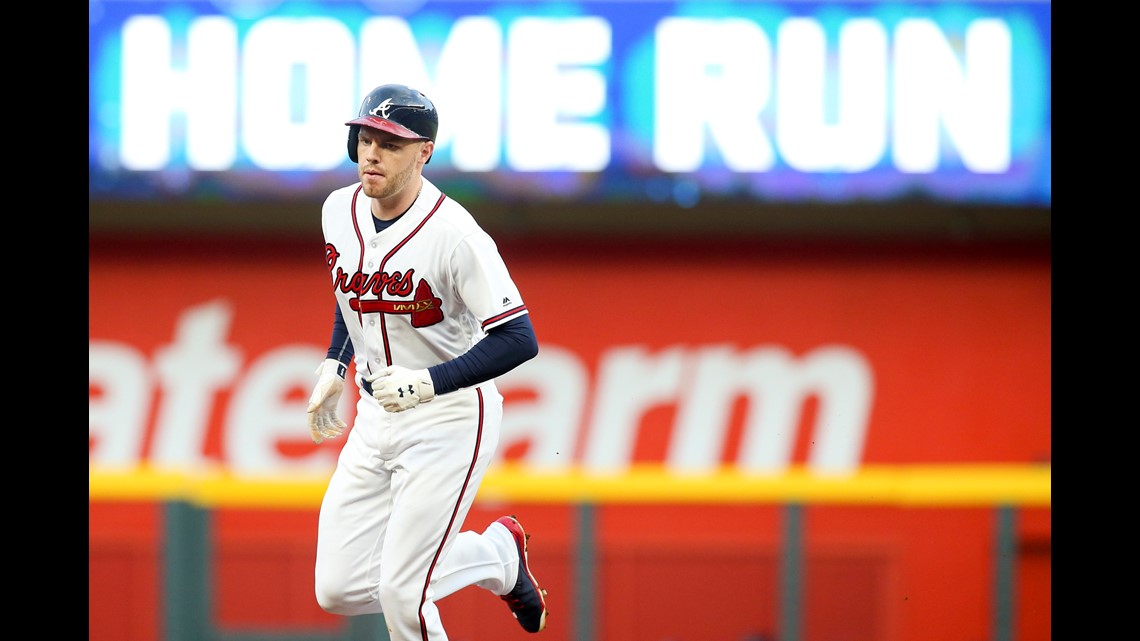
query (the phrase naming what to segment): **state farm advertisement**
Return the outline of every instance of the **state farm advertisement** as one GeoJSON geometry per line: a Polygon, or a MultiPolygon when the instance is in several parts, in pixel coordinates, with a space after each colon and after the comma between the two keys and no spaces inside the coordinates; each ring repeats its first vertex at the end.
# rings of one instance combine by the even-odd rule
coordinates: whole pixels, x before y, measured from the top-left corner
{"type": "MultiPolygon", "coordinates": [[[[584,246],[500,240],[500,248],[530,310],[541,348],[538,357],[497,380],[507,402],[498,459],[549,470],[619,472],[632,464],[659,463],[679,472],[698,473],[727,465],[770,475],[799,465],[821,474],[848,474],[867,464],[1044,462],[1051,458],[1051,302],[1049,257],[1045,251],[879,251],[667,244],[584,246]]],[[[304,411],[329,341],[334,305],[319,236],[312,243],[231,239],[207,242],[182,240],[93,242],[90,255],[89,356],[89,435],[91,468],[225,469],[237,475],[328,474],[345,439],[311,444],[304,411]]],[[[357,392],[350,386],[342,398],[341,414],[351,425],[357,392]]]]}

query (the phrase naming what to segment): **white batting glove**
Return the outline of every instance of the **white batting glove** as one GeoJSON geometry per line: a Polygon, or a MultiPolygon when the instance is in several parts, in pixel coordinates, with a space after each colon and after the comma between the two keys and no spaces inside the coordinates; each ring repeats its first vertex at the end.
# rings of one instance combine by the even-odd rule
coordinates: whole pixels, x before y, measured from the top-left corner
{"type": "Polygon", "coordinates": [[[308,424],[313,442],[319,444],[327,438],[332,439],[340,436],[347,427],[346,423],[335,414],[345,383],[344,374],[345,366],[336,359],[325,359],[314,372],[320,377],[310,398],[307,413],[308,424]]]}
{"type": "Polygon", "coordinates": [[[398,366],[389,366],[374,374],[365,377],[372,386],[373,396],[387,412],[401,412],[430,401],[435,397],[434,385],[427,369],[411,370],[398,366]]]}

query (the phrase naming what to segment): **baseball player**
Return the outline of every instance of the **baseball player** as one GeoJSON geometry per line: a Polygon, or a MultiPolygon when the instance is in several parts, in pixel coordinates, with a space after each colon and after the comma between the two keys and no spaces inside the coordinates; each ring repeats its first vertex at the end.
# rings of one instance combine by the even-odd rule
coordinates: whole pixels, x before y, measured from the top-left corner
{"type": "Polygon", "coordinates": [[[438,125],[437,109],[423,93],[404,85],[387,84],[371,90],[348,127],[348,155],[358,166],[359,182],[332,192],[322,206],[326,261],[336,302],[331,342],[307,410],[312,439],[317,443],[340,436],[348,427],[336,414],[348,363],[356,358],[357,414],[323,498],[319,515],[314,593],[324,611],[349,616],[382,612],[392,641],[443,641],[447,638],[435,601],[473,584],[500,596],[526,632],[538,632],[546,626],[546,594],[529,569],[526,532],[513,516],[500,517],[481,531],[460,531],[498,443],[504,402],[493,379],[537,355],[538,346],[527,308],[495,244],[464,207],[448,197],[421,174],[433,154],[438,125]]]}

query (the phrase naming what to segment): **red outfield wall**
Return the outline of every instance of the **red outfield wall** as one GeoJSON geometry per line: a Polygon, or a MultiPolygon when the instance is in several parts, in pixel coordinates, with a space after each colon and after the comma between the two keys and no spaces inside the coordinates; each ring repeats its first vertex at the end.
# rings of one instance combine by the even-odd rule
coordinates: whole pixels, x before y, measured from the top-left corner
{"type": "MultiPolygon", "coordinates": [[[[781,247],[755,244],[539,245],[499,242],[530,310],[542,348],[541,356],[500,381],[508,401],[500,457],[537,468],[618,471],[632,463],[658,463],[690,472],[725,464],[772,475],[796,465],[841,478],[866,466],[987,463],[1047,464],[1051,457],[1051,303],[1049,254],[1043,248],[953,248],[781,247]]],[[[327,475],[340,443],[311,445],[303,411],[331,324],[333,304],[320,244],[226,240],[206,243],[171,240],[159,243],[92,242],[90,271],[90,444],[92,468],[223,468],[235,474],[327,475]]],[[[929,508],[817,505],[806,510],[805,641],[971,641],[992,636],[994,511],[983,507],[929,508]]],[[[599,508],[598,641],[738,640],[777,633],[780,506],[613,506],[599,508]]],[[[217,615],[225,627],[338,626],[343,622],[320,611],[311,596],[314,509],[217,511],[217,615]]],[[[160,631],[161,512],[152,504],[91,501],[91,641],[156,641],[160,631]]],[[[572,638],[573,506],[480,504],[467,523],[476,528],[508,509],[525,514],[554,610],[548,640],[572,638]]],[[[1018,641],[1050,639],[1050,510],[1019,511],[1016,625],[1018,641]]],[[[525,636],[491,596],[471,589],[442,604],[453,639],[504,639],[525,636]]]]}

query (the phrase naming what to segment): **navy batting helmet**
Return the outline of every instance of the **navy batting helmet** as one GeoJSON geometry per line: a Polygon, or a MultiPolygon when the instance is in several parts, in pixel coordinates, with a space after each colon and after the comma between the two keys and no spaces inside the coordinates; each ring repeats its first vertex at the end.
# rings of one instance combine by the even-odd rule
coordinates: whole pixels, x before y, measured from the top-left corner
{"type": "Polygon", "coordinates": [[[365,97],[358,113],[358,117],[345,123],[349,125],[348,142],[348,155],[353,162],[358,162],[357,153],[357,139],[360,126],[366,126],[388,132],[404,138],[428,140],[434,141],[438,130],[438,115],[434,105],[422,92],[400,84],[387,84],[375,88],[365,97]]]}

